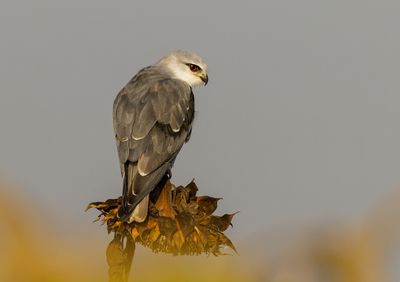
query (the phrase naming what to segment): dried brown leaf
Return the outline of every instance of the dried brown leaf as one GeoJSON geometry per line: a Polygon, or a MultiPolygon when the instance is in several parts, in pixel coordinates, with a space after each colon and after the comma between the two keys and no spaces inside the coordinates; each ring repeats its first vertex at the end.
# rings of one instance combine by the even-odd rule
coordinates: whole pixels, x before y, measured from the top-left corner
{"type": "Polygon", "coordinates": [[[216,198],[208,196],[200,196],[198,197],[197,197],[196,201],[198,205],[198,209],[199,213],[203,213],[206,215],[212,215],[217,208],[217,202],[223,198],[216,198]]]}

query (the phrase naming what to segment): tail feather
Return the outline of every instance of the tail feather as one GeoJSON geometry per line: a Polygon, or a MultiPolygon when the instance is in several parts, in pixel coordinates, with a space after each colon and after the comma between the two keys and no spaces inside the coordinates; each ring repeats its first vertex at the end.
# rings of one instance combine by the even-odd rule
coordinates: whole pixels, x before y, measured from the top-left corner
{"type": "Polygon", "coordinates": [[[127,163],[124,164],[123,179],[123,185],[122,198],[122,202],[121,206],[118,211],[118,215],[124,222],[125,220],[124,219],[129,212],[130,215],[129,200],[129,194],[130,194],[128,190],[128,172],[129,164],[127,163]]]}
{"type": "MultiPolygon", "coordinates": [[[[170,164],[166,163],[162,166],[146,176],[141,176],[138,171],[137,167],[137,163],[132,163],[128,161],[124,165],[122,204],[118,212],[119,218],[124,222],[130,223],[134,221],[139,222],[143,222],[147,217],[150,194],[162,180],[169,169],[170,164]]],[[[169,174],[167,176],[169,179],[169,174]]]]}
{"type": "Polygon", "coordinates": [[[144,222],[147,216],[149,203],[149,195],[147,195],[135,208],[131,215],[130,216],[127,222],[130,223],[134,221],[137,222],[144,222]]]}

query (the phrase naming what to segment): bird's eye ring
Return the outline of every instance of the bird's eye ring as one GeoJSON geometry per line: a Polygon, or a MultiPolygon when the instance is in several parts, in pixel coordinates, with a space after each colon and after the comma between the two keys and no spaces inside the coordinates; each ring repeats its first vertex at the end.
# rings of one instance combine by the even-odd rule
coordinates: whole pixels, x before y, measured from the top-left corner
{"type": "Polygon", "coordinates": [[[187,64],[191,71],[193,72],[197,72],[201,70],[202,69],[198,66],[194,64],[187,64]]]}

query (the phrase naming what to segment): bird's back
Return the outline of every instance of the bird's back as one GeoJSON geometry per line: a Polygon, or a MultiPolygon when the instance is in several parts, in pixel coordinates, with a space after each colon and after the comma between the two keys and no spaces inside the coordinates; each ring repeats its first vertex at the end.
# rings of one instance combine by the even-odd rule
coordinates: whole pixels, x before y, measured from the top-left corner
{"type": "Polygon", "coordinates": [[[122,174],[124,178],[125,189],[129,196],[127,200],[126,214],[132,213],[133,209],[151,192],[169,170],[182,146],[189,139],[194,113],[194,98],[190,86],[185,82],[172,78],[169,73],[156,66],[152,66],[139,71],[118,94],[114,102],[113,113],[113,120],[122,174]]]}

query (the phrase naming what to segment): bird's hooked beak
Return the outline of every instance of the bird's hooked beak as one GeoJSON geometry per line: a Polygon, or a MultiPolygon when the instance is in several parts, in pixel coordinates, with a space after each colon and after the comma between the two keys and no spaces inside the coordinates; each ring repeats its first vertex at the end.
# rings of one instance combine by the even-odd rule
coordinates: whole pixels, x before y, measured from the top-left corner
{"type": "Polygon", "coordinates": [[[204,85],[207,85],[208,81],[208,74],[206,72],[202,71],[199,75],[200,79],[204,82],[204,85]]]}

